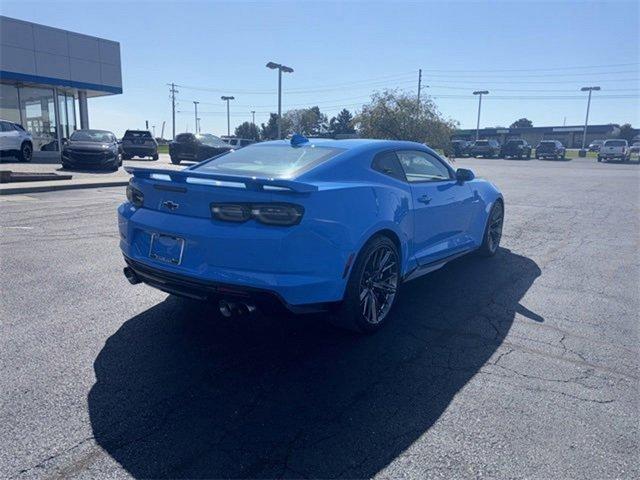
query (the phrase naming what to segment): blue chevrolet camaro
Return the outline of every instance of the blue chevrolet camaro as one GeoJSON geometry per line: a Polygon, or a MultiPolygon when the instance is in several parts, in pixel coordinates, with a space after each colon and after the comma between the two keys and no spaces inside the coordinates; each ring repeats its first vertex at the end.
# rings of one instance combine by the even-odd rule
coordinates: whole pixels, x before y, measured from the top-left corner
{"type": "Polygon", "coordinates": [[[427,146],[412,142],[377,140],[310,140],[295,134],[291,141],[273,141],[256,144],[215,157],[183,170],[127,169],[133,176],[127,189],[127,201],[118,208],[120,244],[127,266],[123,271],[132,284],[143,282],[169,293],[205,300],[216,299],[223,315],[279,304],[296,313],[328,310],[332,320],[348,328],[364,332],[378,329],[388,318],[402,283],[442,267],[446,262],[473,251],[489,257],[496,253],[501,237],[504,212],[503,196],[494,185],[465,169],[455,169],[427,146]]]}

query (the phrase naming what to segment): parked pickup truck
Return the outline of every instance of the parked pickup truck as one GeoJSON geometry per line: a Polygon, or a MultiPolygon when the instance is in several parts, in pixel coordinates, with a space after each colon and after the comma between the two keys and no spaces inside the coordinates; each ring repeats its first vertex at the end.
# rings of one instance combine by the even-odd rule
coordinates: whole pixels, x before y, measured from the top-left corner
{"type": "Polygon", "coordinates": [[[545,140],[540,142],[537,146],[535,150],[535,155],[537,159],[565,159],[566,153],[566,148],[562,144],[562,143],[556,140],[545,140]]]}
{"type": "Polygon", "coordinates": [[[609,140],[606,140],[602,146],[598,154],[597,162],[612,160],[630,161],[631,152],[627,140],[621,139],[613,139],[609,140]]]}
{"type": "Polygon", "coordinates": [[[531,154],[532,148],[530,144],[525,140],[521,139],[513,139],[508,141],[502,146],[501,153],[501,157],[508,158],[508,157],[522,159],[522,158],[531,159],[531,154]]]}
{"type": "Polygon", "coordinates": [[[216,136],[211,134],[182,133],[177,135],[175,140],[170,143],[169,147],[170,159],[173,164],[179,164],[183,161],[191,161],[198,162],[227,152],[234,148],[216,136]]]}
{"type": "Polygon", "coordinates": [[[470,147],[469,152],[470,156],[476,157],[491,158],[498,157],[500,153],[500,144],[496,140],[490,139],[488,140],[478,140],[470,147]]]}

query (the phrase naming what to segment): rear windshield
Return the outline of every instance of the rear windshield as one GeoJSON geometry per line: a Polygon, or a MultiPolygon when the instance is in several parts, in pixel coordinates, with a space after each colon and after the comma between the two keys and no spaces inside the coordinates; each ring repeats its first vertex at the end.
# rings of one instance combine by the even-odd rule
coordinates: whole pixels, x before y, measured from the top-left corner
{"type": "Polygon", "coordinates": [[[341,153],[343,149],[324,147],[312,145],[295,148],[289,145],[250,145],[244,148],[226,153],[195,168],[196,171],[244,176],[249,175],[283,178],[290,178],[298,175],[341,153]]]}
{"type": "Polygon", "coordinates": [[[557,144],[553,141],[543,141],[539,143],[541,144],[539,145],[544,146],[554,146],[557,144]]]}
{"type": "Polygon", "coordinates": [[[152,138],[152,136],[150,132],[146,131],[133,131],[129,130],[127,131],[126,131],[123,138],[127,139],[128,138],[137,138],[135,139],[144,138],[152,138]]]}
{"type": "Polygon", "coordinates": [[[524,141],[522,140],[509,140],[507,143],[511,145],[523,145],[524,143],[524,141]]]}
{"type": "Polygon", "coordinates": [[[475,144],[477,146],[485,146],[489,145],[489,142],[485,140],[480,140],[482,141],[476,141],[475,144]]]}
{"type": "Polygon", "coordinates": [[[609,140],[605,142],[604,141],[604,146],[611,147],[622,147],[626,146],[626,141],[624,140],[609,140]]]}

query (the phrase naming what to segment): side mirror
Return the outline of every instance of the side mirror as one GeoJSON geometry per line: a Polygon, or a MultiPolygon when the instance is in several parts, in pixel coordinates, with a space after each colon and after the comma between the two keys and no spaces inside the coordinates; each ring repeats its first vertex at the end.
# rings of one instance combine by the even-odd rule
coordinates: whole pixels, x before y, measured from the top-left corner
{"type": "Polygon", "coordinates": [[[460,168],[456,170],[456,177],[457,181],[462,182],[474,180],[475,176],[472,170],[460,168]]]}

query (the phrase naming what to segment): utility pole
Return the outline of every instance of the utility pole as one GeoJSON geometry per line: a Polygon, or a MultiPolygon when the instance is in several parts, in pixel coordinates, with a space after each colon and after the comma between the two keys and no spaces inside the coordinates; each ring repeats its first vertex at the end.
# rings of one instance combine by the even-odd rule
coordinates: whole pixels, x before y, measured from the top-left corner
{"type": "Polygon", "coordinates": [[[153,134],[154,140],[155,138],[155,127],[157,126],[153,125],[152,124],[153,134]]]}
{"type": "Polygon", "coordinates": [[[422,74],[422,69],[419,69],[418,87],[417,100],[418,105],[418,109],[420,109],[420,100],[421,94],[422,74]]]}
{"type": "Polygon", "coordinates": [[[195,112],[195,132],[196,134],[199,133],[198,124],[198,110],[197,112],[199,102],[197,101],[193,101],[195,112]]]}
{"type": "Polygon", "coordinates": [[[227,111],[227,135],[229,138],[230,134],[230,106],[229,102],[230,100],[234,100],[234,96],[221,96],[221,100],[226,101],[227,111]]]}
{"type": "Polygon", "coordinates": [[[164,135],[165,123],[167,122],[163,121],[162,126],[160,138],[164,139],[164,135]]]}
{"type": "Polygon", "coordinates": [[[592,91],[599,91],[601,88],[598,86],[594,86],[592,87],[582,87],[580,91],[588,91],[588,100],[586,114],[584,129],[583,133],[582,146],[581,150],[585,149],[587,130],[589,116],[590,104],[591,99],[592,91]]]}
{"type": "Polygon", "coordinates": [[[274,69],[278,69],[278,139],[282,139],[281,130],[281,121],[282,117],[281,106],[281,102],[282,94],[281,96],[282,84],[282,72],[293,73],[294,70],[290,67],[272,62],[266,64],[266,68],[274,69]]]}
{"type": "Polygon", "coordinates": [[[252,122],[255,126],[255,112],[253,109],[250,113],[252,114],[252,122]]]}
{"type": "Polygon", "coordinates": [[[176,103],[175,94],[179,92],[176,90],[174,82],[170,84],[167,84],[171,87],[170,89],[172,104],[172,139],[176,140],[175,139],[175,109],[176,103]]]}
{"type": "Polygon", "coordinates": [[[489,92],[489,91],[484,90],[482,91],[474,91],[473,94],[475,95],[479,95],[479,101],[478,110],[477,121],[476,136],[476,140],[480,139],[479,138],[479,128],[480,120],[481,108],[482,96],[490,93],[489,92]]]}
{"type": "Polygon", "coordinates": [[[149,124],[148,120],[145,120],[145,130],[147,130],[148,132],[149,128],[149,124]]]}

